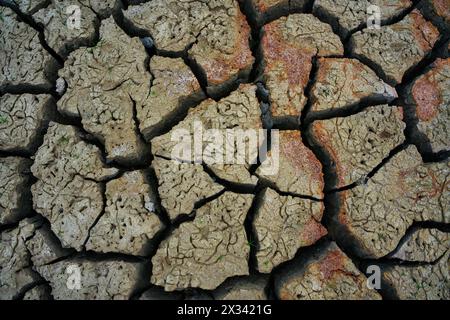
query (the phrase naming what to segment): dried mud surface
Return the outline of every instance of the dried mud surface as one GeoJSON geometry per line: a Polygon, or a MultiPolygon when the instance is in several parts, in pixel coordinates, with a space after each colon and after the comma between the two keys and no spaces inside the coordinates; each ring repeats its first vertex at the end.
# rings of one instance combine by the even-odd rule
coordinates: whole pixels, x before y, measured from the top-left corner
{"type": "Polygon", "coordinates": [[[216,299],[220,300],[311,299],[450,299],[450,123],[450,3],[441,0],[399,1],[309,0],[156,0],[150,1],[98,0],[0,0],[0,300],[94,299],[216,299]],[[267,160],[220,165],[204,158],[199,161],[172,161],[173,135],[181,131],[194,135],[200,122],[206,129],[279,130],[279,170],[271,175],[262,169],[267,160]],[[366,8],[376,3],[382,10],[380,29],[367,28],[366,8]],[[371,266],[379,266],[381,287],[373,290],[367,286],[371,266]],[[76,13],[78,7],[81,18],[79,28],[69,28],[76,13]]]}

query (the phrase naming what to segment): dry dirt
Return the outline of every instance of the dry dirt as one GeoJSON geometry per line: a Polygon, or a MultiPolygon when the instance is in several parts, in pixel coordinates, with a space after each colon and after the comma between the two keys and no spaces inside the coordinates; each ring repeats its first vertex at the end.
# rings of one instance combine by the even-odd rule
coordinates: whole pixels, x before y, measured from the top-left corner
{"type": "Polygon", "coordinates": [[[0,299],[256,299],[450,299],[450,56],[450,2],[445,0],[213,0],[209,1],[191,0],[0,0],[0,299]],[[170,160],[174,142],[171,138],[179,129],[194,135],[198,121],[207,129],[257,129],[279,130],[279,171],[274,175],[266,174],[261,163],[217,164],[205,161],[180,163],[170,160]],[[367,29],[367,7],[373,3],[381,8],[381,28],[367,29]],[[380,267],[380,289],[367,286],[371,266],[380,267]],[[80,27],[69,28],[76,11],[79,7],[80,27]]]}

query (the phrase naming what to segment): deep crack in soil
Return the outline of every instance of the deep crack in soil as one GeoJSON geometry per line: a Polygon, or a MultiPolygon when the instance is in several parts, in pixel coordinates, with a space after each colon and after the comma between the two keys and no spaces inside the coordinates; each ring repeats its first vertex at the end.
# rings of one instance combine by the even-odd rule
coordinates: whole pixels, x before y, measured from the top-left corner
{"type": "Polygon", "coordinates": [[[435,0],[380,2],[383,15],[379,29],[367,29],[367,1],[289,0],[230,0],[206,2],[90,0],[71,1],[80,9],[81,27],[66,31],[67,5],[63,0],[19,1],[0,0],[1,48],[0,113],[0,299],[446,299],[450,299],[449,253],[449,106],[450,102],[449,7],[439,7],[435,0]],[[257,162],[219,166],[205,161],[174,162],[171,157],[172,137],[179,129],[195,134],[195,121],[201,121],[206,129],[266,129],[267,155],[259,144],[257,162]],[[366,285],[371,265],[381,268],[381,288],[371,289],[366,285]],[[264,174],[263,166],[279,150],[279,171],[274,175],[264,174]],[[67,284],[74,269],[80,275],[80,287],[73,291],[67,284]]]}

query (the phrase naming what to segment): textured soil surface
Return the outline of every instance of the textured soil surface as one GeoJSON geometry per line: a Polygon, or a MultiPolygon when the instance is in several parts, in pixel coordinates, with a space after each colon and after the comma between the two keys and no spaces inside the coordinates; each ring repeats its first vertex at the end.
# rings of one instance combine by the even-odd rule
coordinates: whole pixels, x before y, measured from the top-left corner
{"type": "MultiPolygon", "coordinates": [[[[0,0],[0,299],[38,300],[51,299],[246,299],[253,300],[278,299],[450,299],[450,2],[446,0],[281,0],[0,0]],[[171,160],[176,132],[196,133],[198,122],[206,129],[279,130],[279,170],[271,175],[261,168],[269,158],[253,163],[218,164],[207,160],[178,162],[171,160]],[[381,28],[367,28],[367,7],[376,4],[381,10],[381,28]],[[380,288],[368,287],[374,265],[380,269],[380,288]],[[72,25],[79,14],[79,27],[72,25]]],[[[275,153],[271,138],[268,149],[275,153]]]]}

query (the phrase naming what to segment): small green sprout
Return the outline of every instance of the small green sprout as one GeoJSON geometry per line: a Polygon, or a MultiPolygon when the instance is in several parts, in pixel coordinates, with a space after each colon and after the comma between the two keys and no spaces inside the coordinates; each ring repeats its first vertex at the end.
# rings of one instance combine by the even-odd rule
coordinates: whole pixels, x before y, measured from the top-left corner
{"type": "Polygon", "coordinates": [[[58,141],[59,144],[67,144],[69,142],[69,138],[65,137],[67,136],[62,136],[58,141]]]}
{"type": "Polygon", "coordinates": [[[0,124],[4,124],[8,122],[8,120],[6,116],[0,115],[0,124]]]}

